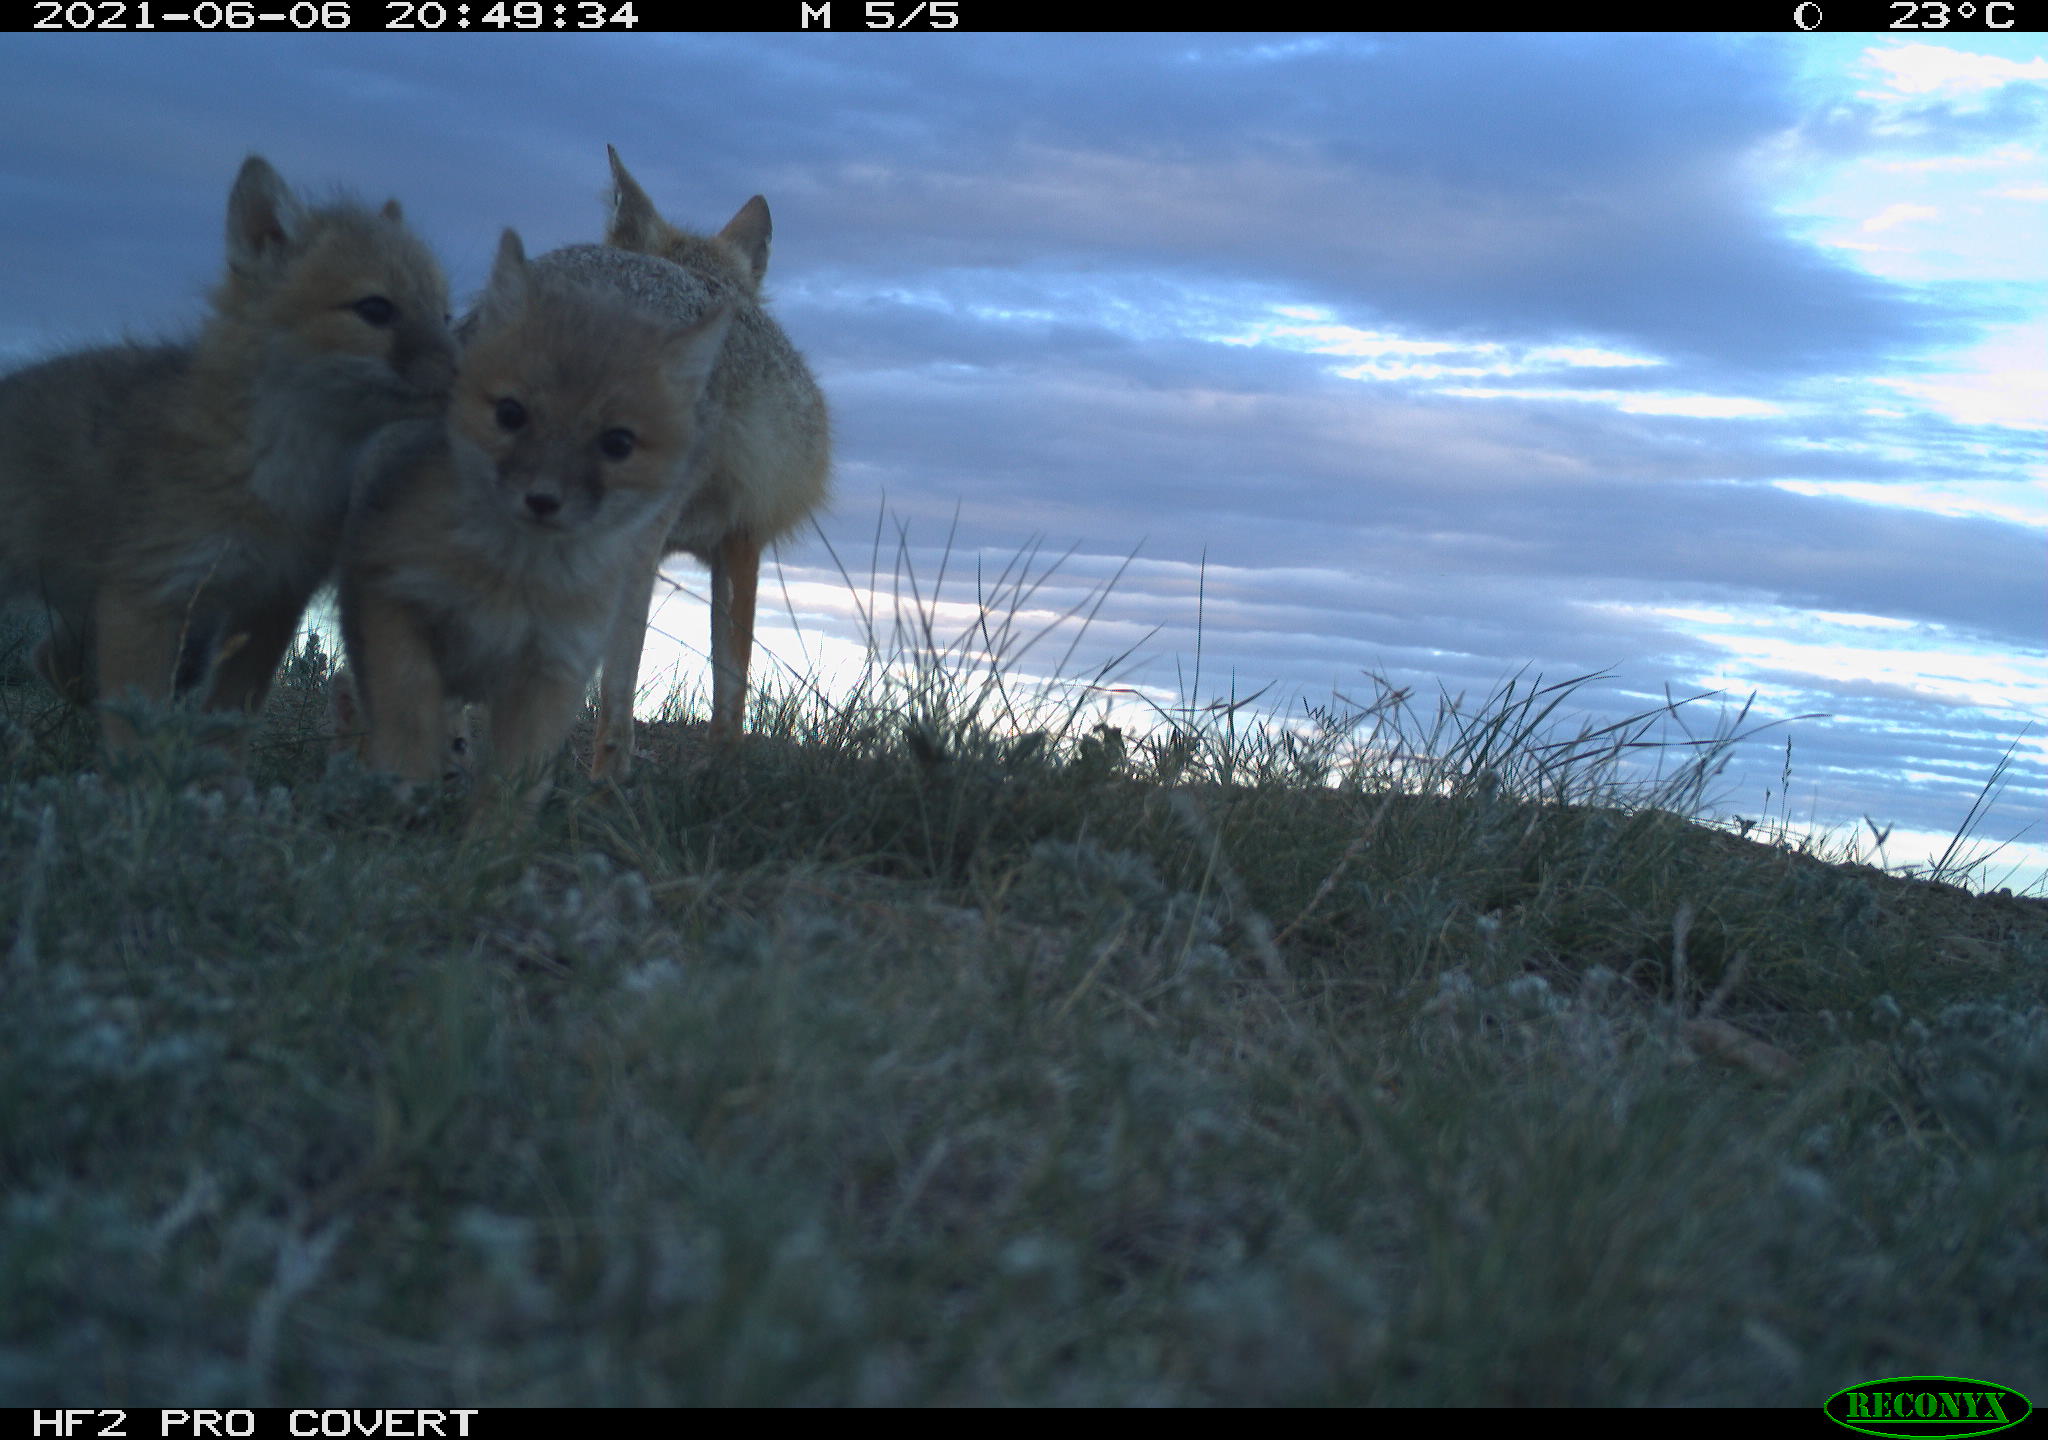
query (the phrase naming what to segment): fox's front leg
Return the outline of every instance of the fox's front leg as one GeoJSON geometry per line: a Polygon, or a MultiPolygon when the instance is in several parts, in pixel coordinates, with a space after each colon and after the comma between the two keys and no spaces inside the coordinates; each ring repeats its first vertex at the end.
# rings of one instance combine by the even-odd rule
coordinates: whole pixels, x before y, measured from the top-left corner
{"type": "MultiPolygon", "coordinates": [[[[586,682],[560,673],[537,669],[523,673],[492,696],[490,707],[490,767],[495,777],[512,783],[526,808],[533,809],[544,799],[549,785],[548,767],[569,734],[584,696],[586,682]]],[[[474,797],[478,815],[490,803],[493,784],[479,784],[474,797]]]]}
{"type": "Polygon", "coordinates": [[[427,783],[441,779],[446,744],[446,710],[442,680],[423,627],[408,607],[375,593],[352,590],[346,598],[345,622],[357,709],[367,731],[362,751],[370,768],[394,772],[408,781],[427,783]]]}
{"type": "MultiPolygon", "coordinates": [[[[367,728],[353,673],[344,665],[334,670],[329,682],[327,722],[331,750],[337,754],[347,753],[366,763],[367,728]]],[[[466,774],[472,738],[466,704],[452,698],[445,701],[445,725],[446,745],[443,774],[445,780],[456,780],[466,774]]]]}
{"type": "Polygon", "coordinates": [[[624,779],[631,770],[634,730],[633,707],[637,693],[637,678],[655,585],[658,581],[665,524],[626,567],[604,647],[597,716],[590,771],[592,779],[624,779]]]}
{"type": "Polygon", "coordinates": [[[136,738],[133,725],[104,704],[138,698],[160,704],[169,700],[175,691],[186,617],[145,594],[111,584],[103,589],[96,604],[98,663],[98,694],[103,703],[102,718],[105,741],[111,751],[131,746],[136,738]]]}
{"type": "Polygon", "coordinates": [[[304,605],[303,598],[237,617],[231,622],[221,656],[217,663],[207,708],[215,710],[239,709],[252,714],[260,712],[276,671],[297,630],[304,605]]]}
{"type": "Polygon", "coordinates": [[[711,652],[713,675],[712,737],[725,740],[736,739],[743,729],[747,702],[761,547],[749,534],[737,531],[721,537],[711,565],[711,652]]]}

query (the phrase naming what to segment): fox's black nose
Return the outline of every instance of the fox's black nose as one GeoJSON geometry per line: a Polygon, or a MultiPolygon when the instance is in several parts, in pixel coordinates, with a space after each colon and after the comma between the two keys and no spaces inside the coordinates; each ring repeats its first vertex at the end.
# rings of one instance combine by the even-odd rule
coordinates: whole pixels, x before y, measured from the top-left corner
{"type": "Polygon", "coordinates": [[[534,518],[544,520],[550,518],[560,510],[562,502],[559,497],[539,492],[529,492],[525,497],[525,503],[534,518]]]}

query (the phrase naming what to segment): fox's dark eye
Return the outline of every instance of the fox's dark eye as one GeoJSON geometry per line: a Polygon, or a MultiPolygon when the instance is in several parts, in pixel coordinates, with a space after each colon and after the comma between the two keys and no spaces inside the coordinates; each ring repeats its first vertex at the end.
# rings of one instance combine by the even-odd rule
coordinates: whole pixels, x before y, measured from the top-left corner
{"type": "Polygon", "coordinates": [[[629,430],[621,428],[614,428],[603,433],[599,438],[599,448],[608,457],[617,460],[623,460],[632,454],[637,444],[637,437],[629,430]]]}
{"type": "Polygon", "coordinates": [[[495,407],[495,418],[498,425],[504,430],[515,431],[523,427],[527,419],[527,413],[524,407],[515,399],[507,397],[499,400],[495,407]]]}
{"type": "Polygon", "coordinates": [[[396,320],[398,313],[397,307],[387,298],[380,296],[370,296],[354,302],[352,309],[364,321],[373,327],[382,328],[390,325],[396,320]]]}

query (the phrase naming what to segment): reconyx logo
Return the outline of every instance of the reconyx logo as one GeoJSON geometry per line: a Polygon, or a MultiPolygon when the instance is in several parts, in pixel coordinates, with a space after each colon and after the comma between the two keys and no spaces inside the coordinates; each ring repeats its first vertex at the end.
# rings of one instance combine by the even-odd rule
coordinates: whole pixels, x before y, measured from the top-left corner
{"type": "Polygon", "coordinates": [[[1925,1436],[1954,1440],[2000,1431],[2027,1418],[2033,1408],[2026,1396],[2001,1385],[1965,1377],[1906,1376],[1864,1382],[1835,1393],[1823,1406],[1826,1413],[1843,1426],[1869,1435],[1918,1440],[1925,1436]]]}

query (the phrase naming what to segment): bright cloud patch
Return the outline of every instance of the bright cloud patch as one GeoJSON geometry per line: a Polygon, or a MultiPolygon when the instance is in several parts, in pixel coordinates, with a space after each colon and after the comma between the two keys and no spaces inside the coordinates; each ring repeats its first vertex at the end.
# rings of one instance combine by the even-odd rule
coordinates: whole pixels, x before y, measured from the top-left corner
{"type": "Polygon", "coordinates": [[[1956,96],[1995,89],[2014,82],[2048,85],[2048,59],[2036,57],[2024,61],[1925,44],[1906,44],[1888,48],[1874,48],[1864,53],[1863,64],[1885,76],[1886,90],[1862,92],[1867,99],[1887,99],[1897,95],[1927,96],[1938,95],[1956,96]]]}
{"type": "Polygon", "coordinates": [[[1852,65],[1865,84],[1817,76],[1816,113],[1830,113],[1829,90],[1872,113],[1870,132],[1878,143],[1854,159],[1807,148],[1798,129],[1759,153],[1758,160],[1777,165],[1781,215],[1811,224],[1810,238],[1876,276],[1916,284],[1944,281],[2038,283],[2048,243],[2048,222],[2040,203],[2048,194],[2040,178],[2048,162],[2036,140],[1989,136],[1971,145],[1964,130],[1947,153],[1926,154],[1928,137],[1960,114],[1980,114],[2008,86],[2048,89],[2048,58],[2035,53],[2024,58],[1918,43],[1865,48],[1852,65]]]}
{"type": "Polygon", "coordinates": [[[1743,397],[1595,390],[1517,388],[1445,387],[1440,393],[1474,399],[1507,399],[1537,402],[1565,402],[1609,405],[1624,413],[1640,415],[1670,415],[1715,419],[1754,419],[1779,417],[1786,412],[1783,407],[1771,402],[1743,397]]]}
{"type": "Polygon", "coordinates": [[[1917,204],[1894,204],[1887,207],[1863,222],[1861,229],[1867,232],[1875,232],[1889,229],[1907,222],[1921,220],[1934,220],[1940,218],[1940,211],[1933,206],[1917,204]]]}
{"type": "Polygon", "coordinates": [[[1420,339],[1343,324],[1318,306],[1273,306],[1269,315],[1209,337],[1219,343],[1242,346],[1268,346],[1301,352],[1361,359],[1362,363],[1336,369],[1343,377],[1364,380],[1425,380],[1505,377],[1588,368],[1608,369],[1659,366],[1665,361],[1588,345],[1512,346],[1500,343],[1420,339]]]}
{"type": "Polygon", "coordinates": [[[1642,611],[1672,622],[1724,651],[1722,671],[1702,682],[1739,689],[1758,688],[1796,706],[1809,700],[1788,677],[1810,677],[1810,691],[1853,695],[1858,688],[1876,687],[1948,708],[1979,710],[1995,715],[2026,714],[2038,707],[2043,696],[2037,660],[2020,654],[1966,651],[1943,627],[1885,617],[1795,611],[1763,606],[1694,607],[1656,606],[1642,611]],[[1761,671],[1781,677],[1775,684],[1758,679],[1761,671]]]}
{"type": "Polygon", "coordinates": [[[1949,357],[1947,370],[1913,377],[1878,377],[1874,382],[1896,393],[1909,396],[1953,420],[1969,425],[1994,425],[2038,432],[2044,424],[2044,397],[2048,397],[2048,317],[2038,317],[2023,323],[2000,327],[1977,346],[1949,357]]]}
{"type": "Polygon", "coordinates": [[[2011,482],[1919,482],[1810,481],[1789,479],[1772,482],[1780,489],[1801,495],[1834,497],[1961,518],[1988,518],[2048,530],[2048,494],[2036,486],[2011,482]]]}

